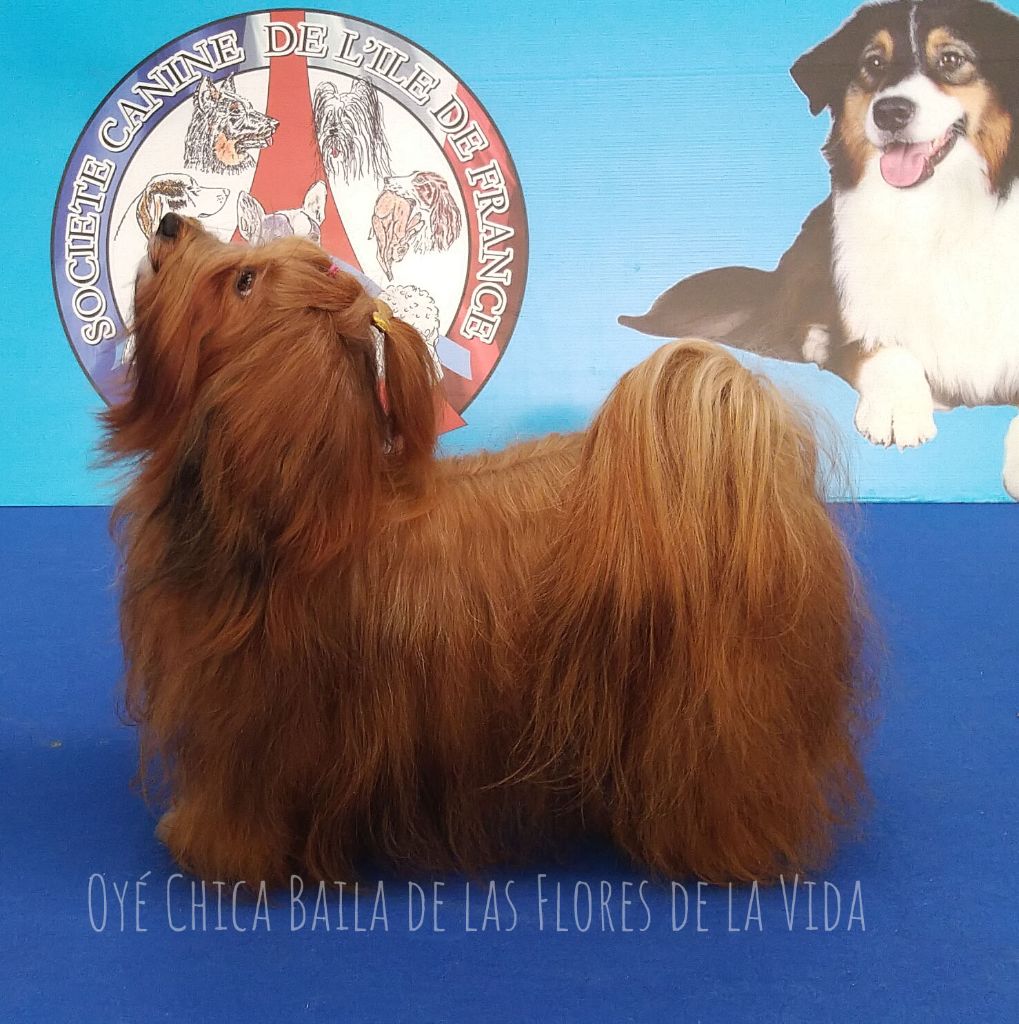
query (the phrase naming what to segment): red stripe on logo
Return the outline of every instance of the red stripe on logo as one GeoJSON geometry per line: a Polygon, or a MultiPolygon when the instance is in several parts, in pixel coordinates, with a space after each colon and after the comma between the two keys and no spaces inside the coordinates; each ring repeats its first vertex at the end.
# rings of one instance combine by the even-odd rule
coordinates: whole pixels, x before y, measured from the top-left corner
{"type": "MultiPolygon", "coordinates": [[[[306,58],[295,54],[271,58],[269,62],[269,87],[266,113],[280,122],[271,146],[260,152],[251,192],[267,211],[300,208],[308,190],[316,180],[327,180],[318,155],[306,58]]],[[[331,190],[327,187],[326,214],[321,227],[321,243],[327,251],[356,268],[361,269],[334,201],[331,190]]],[[[288,23],[296,29],[305,16],[301,11],[288,10],[273,13],[272,21],[288,23]]]]}

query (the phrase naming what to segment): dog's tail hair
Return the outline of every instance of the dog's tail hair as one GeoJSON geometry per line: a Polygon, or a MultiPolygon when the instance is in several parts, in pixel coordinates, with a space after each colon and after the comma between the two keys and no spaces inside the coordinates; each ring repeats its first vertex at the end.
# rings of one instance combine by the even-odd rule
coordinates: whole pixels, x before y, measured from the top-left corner
{"type": "Polygon", "coordinates": [[[818,448],[810,420],[767,382],[716,345],[697,341],[669,343],[623,377],[598,414],[589,433],[571,504],[565,548],[549,560],[535,654],[539,678],[530,755],[578,791],[578,797],[641,865],[671,877],[690,872],[709,880],[770,879],[823,862],[838,827],[849,822],[865,789],[856,753],[865,689],[859,678],[862,611],[850,560],[825,504],[818,448]]]}

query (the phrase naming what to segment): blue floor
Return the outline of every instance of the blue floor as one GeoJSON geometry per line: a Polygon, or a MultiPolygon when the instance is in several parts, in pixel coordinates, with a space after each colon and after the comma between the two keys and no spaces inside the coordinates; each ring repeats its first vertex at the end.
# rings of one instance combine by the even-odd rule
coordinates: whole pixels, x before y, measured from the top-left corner
{"type": "Polygon", "coordinates": [[[867,761],[877,801],[863,840],[846,847],[815,887],[761,892],[707,888],[688,886],[685,922],[683,892],[645,886],[604,851],[590,851],[567,869],[539,867],[490,879],[423,881],[419,890],[385,879],[381,904],[374,883],[342,901],[333,889],[315,917],[315,894],[275,896],[269,908],[241,900],[233,920],[230,894],[206,893],[205,932],[190,893],[152,836],[152,818],[130,787],[136,739],[115,712],[119,660],[112,579],[113,555],[101,509],[0,509],[0,1022],[47,1022],[383,1021],[547,1022],[566,1021],[1014,1022],[1019,1015],[1019,507],[1007,506],[870,506],[861,510],[855,543],[889,647],[880,722],[867,761]],[[588,891],[595,908],[587,926],[588,891]]]}

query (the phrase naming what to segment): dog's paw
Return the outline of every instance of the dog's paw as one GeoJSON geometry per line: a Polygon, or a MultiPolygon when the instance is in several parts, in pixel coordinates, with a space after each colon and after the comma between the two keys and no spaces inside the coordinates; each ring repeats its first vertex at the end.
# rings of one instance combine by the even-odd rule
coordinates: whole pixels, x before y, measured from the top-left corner
{"type": "Polygon", "coordinates": [[[155,838],[165,847],[172,858],[184,871],[195,872],[197,867],[190,856],[182,837],[181,816],[177,809],[171,808],[162,815],[156,825],[154,832],[155,838]]]}
{"type": "Polygon", "coordinates": [[[181,869],[202,878],[253,884],[263,881],[270,885],[280,885],[287,875],[287,851],[284,839],[267,827],[267,823],[256,817],[249,820],[224,819],[217,808],[210,814],[205,803],[188,800],[177,804],[161,816],[154,832],[181,869]]]}
{"type": "Polygon", "coordinates": [[[163,814],[157,823],[154,832],[156,838],[163,844],[167,844],[172,832],[175,812],[171,810],[163,814]]]}
{"type": "Polygon", "coordinates": [[[829,360],[831,344],[830,332],[824,327],[817,325],[810,325],[801,348],[802,355],[805,361],[815,364],[820,367],[825,367],[829,360]]]}
{"type": "Polygon", "coordinates": [[[1003,482],[1006,492],[1015,500],[1019,501],[1019,415],[1011,421],[1005,440],[1005,458],[1003,470],[1003,482]]]}
{"type": "Polygon", "coordinates": [[[860,397],[855,416],[855,424],[859,432],[874,444],[887,447],[893,445],[901,449],[921,446],[936,435],[933,397],[922,366],[915,356],[902,348],[880,348],[866,356],[859,370],[857,384],[860,397]]]}
{"type": "Polygon", "coordinates": [[[937,435],[937,429],[934,420],[932,402],[911,402],[901,401],[895,404],[882,399],[861,397],[855,415],[855,425],[859,432],[875,445],[888,447],[894,445],[901,449],[919,447],[937,435]]]}

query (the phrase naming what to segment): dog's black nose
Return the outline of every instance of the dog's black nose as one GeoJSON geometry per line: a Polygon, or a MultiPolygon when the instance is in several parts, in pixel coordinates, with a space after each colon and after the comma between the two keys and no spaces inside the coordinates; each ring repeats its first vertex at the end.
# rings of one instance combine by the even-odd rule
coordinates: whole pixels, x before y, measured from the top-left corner
{"type": "Polygon", "coordinates": [[[180,217],[174,213],[167,213],[161,219],[157,228],[157,234],[163,238],[170,239],[175,239],[179,234],[182,222],[180,217]]]}
{"type": "Polygon", "coordinates": [[[883,98],[875,103],[873,109],[873,118],[876,126],[882,131],[896,131],[906,126],[914,118],[916,111],[916,104],[906,97],[896,96],[883,98]]]}

